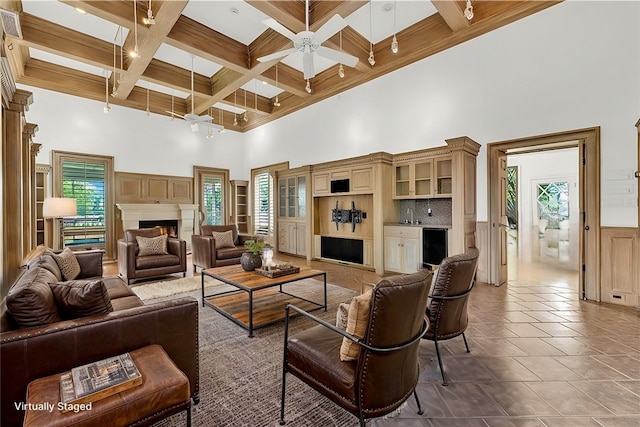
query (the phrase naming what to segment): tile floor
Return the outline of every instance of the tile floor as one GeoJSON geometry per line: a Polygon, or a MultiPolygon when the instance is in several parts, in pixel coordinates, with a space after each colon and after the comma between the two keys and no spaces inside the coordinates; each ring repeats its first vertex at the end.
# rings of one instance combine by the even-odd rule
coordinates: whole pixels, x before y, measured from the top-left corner
{"type": "Polygon", "coordinates": [[[441,343],[441,351],[449,381],[449,386],[442,386],[433,342],[422,342],[420,353],[422,372],[417,390],[425,413],[422,417],[416,414],[415,401],[411,399],[400,415],[373,421],[375,427],[408,426],[523,426],[613,426],[640,426],[640,312],[633,309],[578,300],[577,275],[560,270],[554,271],[544,269],[534,274],[521,269],[518,278],[501,287],[478,283],[472,294],[469,309],[470,325],[466,333],[471,352],[466,354],[462,336],[441,343]]]}

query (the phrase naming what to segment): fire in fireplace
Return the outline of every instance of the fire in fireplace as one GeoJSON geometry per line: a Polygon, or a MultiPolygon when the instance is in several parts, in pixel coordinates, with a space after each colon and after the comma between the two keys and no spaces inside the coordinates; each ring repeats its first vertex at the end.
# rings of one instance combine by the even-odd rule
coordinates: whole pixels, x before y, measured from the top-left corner
{"type": "Polygon", "coordinates": [[[170,237],[177,238],[178,236],[178,220],[140,220],[139,223],[139,228],[152,228],[157,226],[161,228],[162,234],[166,234],[170,237]]]}

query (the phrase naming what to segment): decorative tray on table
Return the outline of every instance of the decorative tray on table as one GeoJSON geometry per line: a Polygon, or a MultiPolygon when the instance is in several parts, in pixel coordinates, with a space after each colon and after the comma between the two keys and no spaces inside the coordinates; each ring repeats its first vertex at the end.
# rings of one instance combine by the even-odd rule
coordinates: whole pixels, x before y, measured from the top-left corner
{"type": "Polygon", "coordinates": [[[289,264],[281,264],[277,265],[272,265],[267,269],[263,267],[255,269],[256,273],[270,278],[274,278],[296,273],[300,273],[300,268],[289,264]]]}

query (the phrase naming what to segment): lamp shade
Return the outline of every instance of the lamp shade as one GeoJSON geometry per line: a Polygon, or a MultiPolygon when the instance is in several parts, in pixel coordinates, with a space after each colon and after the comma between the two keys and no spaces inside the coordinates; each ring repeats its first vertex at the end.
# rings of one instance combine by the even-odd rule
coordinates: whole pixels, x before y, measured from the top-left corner
{"type": "Polygon", "coordinates": [[[60,218],[77,215],[77,206],[76,199],[66,198],[51,197],[49,198],[45,198],[43,205],[43,217],[52,218],[60,218]]]}

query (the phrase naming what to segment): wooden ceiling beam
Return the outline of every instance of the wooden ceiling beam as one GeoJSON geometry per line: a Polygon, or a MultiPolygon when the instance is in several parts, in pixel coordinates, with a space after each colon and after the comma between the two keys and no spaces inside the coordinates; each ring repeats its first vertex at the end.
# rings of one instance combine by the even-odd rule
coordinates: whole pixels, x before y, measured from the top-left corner
{"type": "Polygon", "coordinates": [[[458,1],[448,0],[432,0],[431,2],[452,31],[464,30],[470,26],[470,21],[463,14],[465,6],[462,6],[458,1]]]}
{"type": "Polygon", "coordinates": [[[182,11],[188,2],[188,0],[163,1],[155,13],[155,24],[148,27],[140,23],[145,15],[141,12],[146,12],[146,8],[143,10],[138,4],[137,11],[137,18],[139,22],[134,23],[137,27],[137,45],[134,39],[134,31],[130,31],[123,47],[125,51],[132,52],[136,47],[137,51],[137,57],[128,56],[129,62],[126,68],[126,73],[120,81],[117,87],[117,94],[114,96],[119,99],[127,99],[127,98],[153,58],[156,52],[181,15],[182,11]]]}
{"type": "Polygon", "coordinates": [[[304,1],[276,1],[254,0],[244,0],[250,5],[272,18],[295,33],[305,30],[305,18],[304,1]]]}

